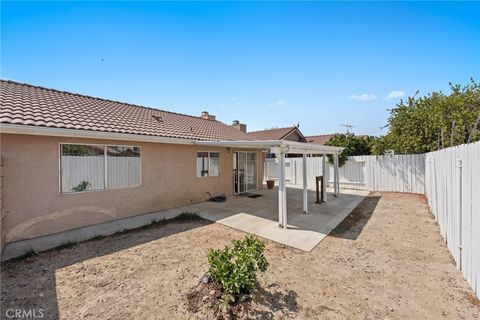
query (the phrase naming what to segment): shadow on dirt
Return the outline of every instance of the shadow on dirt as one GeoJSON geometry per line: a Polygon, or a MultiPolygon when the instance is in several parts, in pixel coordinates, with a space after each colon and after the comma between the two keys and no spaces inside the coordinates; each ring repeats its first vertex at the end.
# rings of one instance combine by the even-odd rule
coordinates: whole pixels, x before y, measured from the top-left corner
{"type": "Polygon", "coordinates": [[[368,222],[372,216],[374,211],[380,200],[382,196],[374,195],[368,195],[339,225],[330,232],[329,236],[333,237],[346,239],[353,240],[357,239],[368,222]]]}

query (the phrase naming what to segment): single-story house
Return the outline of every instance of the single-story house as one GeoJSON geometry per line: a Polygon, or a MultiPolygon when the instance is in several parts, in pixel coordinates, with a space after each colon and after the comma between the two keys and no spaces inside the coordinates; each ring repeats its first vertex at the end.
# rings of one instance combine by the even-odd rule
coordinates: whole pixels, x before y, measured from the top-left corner
{"type": "MultiPolygon", "coordinates": [[[[255,131],[247,132],[251,139],[260,140],[278,140],[293,141],[297,142],[306,143],[307,141],[305,137],[300,130],[298,125],[295,126],[269,129],[259,131],[255,131]]],[[[273,153],[267,153],[265,158],[276,158],[276,155],[273,153]]],[[[302,155],[299,154],[288,154],[287,157],[298,157],[302,155]]]]}
{"type": "MultiPolygon", "coordinates": [[[[213,195],[225,194],[231,195],[262,188],[265,153],[276,152],[281,160],[290,152],[308,154],[338,154],[342,149],[281,140],[259,141],[246,132],[246,126],[237,121],[231,125],[223,124],[205,111],[199,116],[193,116],[15,82],[2,80],[0,84],[1,194],[1,245],[92,225],[158,211],[208,199],[207,191],[213,195]]],[[[279,181],[279,222],[286,221],[286,206],[283,210],[285,184],[279,181]]]]}
{"type": "Polygon", "coordinates": [[[252,139],[259,140],[284,140],[300,142],[307,142],[306,138],[299,129],[298,125],[294,126],[281,128],[275,128],[258,131],[253,131],[247,133],[252,139]]]}

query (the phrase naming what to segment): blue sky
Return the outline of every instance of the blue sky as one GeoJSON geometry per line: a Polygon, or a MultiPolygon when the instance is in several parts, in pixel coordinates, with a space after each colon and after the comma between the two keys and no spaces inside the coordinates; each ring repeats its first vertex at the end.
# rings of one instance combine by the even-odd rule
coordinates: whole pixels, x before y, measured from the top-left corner
{"type": "Polygon", "coordinates": [[[216,115],[219,120],[228,123],[235,119],[247,124],[249,131],[300,123],[300,129],[307,135],[346,131],[340,124],[351,123],[355,133],[381,134],[378,128],[386,124],[388,109],[395,105],[401,95],[413,95],[418,89],[422,93],[438,90],[448,91],[448,82],[466,84],[471,76],[480,81],[480,3],[468,3],[330,2],[212,2],[208,3],[196,2],[1,2],[1,74],[2,78],[195,115],[204,110],[216,115]]]}

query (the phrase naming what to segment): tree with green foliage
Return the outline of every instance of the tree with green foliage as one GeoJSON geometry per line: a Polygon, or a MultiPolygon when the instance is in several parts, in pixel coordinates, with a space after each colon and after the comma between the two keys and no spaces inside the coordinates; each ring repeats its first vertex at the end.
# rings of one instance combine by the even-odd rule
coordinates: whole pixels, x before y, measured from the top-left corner
{"type": "Polygon", "coordinates": [[[472,79],[470,83],[465,86],[450,84],[451,91],[448,95],[441,92],[434,92],[422,97],[411,96],[406,100],[401,100],[390,112],[388,123],[389,132],[384,136],[373,140],[371,148],[373,154],[383,154],[388,150],[392,150],[396,153],[402,154],[423,153],[480,140],[480,132],[478,128],[480,120],[480,85],[472,79]]]}
{"type": "MultiPolygon", "coordinates": [[[[371,154],[370,137],[360,136],[356,136],[350,132],[345,134],[337,134],[326,142],[325,145],[332,146],[342,147],[346,148],[339,154],[339,167],[343,166],[348,159],[348,156],[367,155],[371,154]]],[[[333,163],[333,158],[330,154],[328,157],[330,163],[333,163]]]]}

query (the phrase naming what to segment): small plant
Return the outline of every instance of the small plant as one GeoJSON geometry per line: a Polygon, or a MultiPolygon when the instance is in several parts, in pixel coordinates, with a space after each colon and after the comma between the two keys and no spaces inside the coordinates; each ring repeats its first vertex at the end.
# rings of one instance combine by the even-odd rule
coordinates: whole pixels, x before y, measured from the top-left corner
{"type": "Polygon", "coordinates": [[[32,248],[28,248],[30,249],[25,250],[25,252],[21,255],[17,257],[11,259],[11,261],[18,261],[29,258],[38,254],[39,253],[32,248]]]}
{"type": "Polygon", "coordinates": [[[92,238],[89,240],[99,240],[105,238],[105,235],[99,234],[100,235],[96,235],[92,238]]]}
{"type": "Polygon", "coordinates": [[[209,273],[213,281],[221,285],[223,293],[220,303],[222,311],[227,311],[231,303],[235,302],[240,295],[251,293],[255,286],[258,271],[264,273],[267,269],[269,264],[264,255],[265,246],[256,236],[250,235],[241,240],[232,240],[232,247],[227,246],[223,249],[211,249],[208,254],[209,269],[209,273]]]}
{"type": "Polygon", "coordinates": [[[71,191],[76,192],[80,192],[84,191],[91,185],[90,182],[86,181],[82,181],[81,183],[74,187],[72,187],[71,191]]]}
{"type": "Polygon", "coordinates": [[[167,223],[168,221],[165,217],[161,219],[155,219],[152,221],[152,225],[162,225],[167,223]]]}
{"type": "Polygon", "coordinates": [[[55,248],[56,249],[58,250],[71,248],[76,246],[77,244],[77,242],[69,240],[65,242],[64,242],[60,245],[55,248]]]}
{"type": "Polygon", "coordinates": [[[200,220],[202,219],[198,214],[194,212],[190,212],[186,211],[173,218],[172,220],[179,221],[191,221],[200,220]]]}

